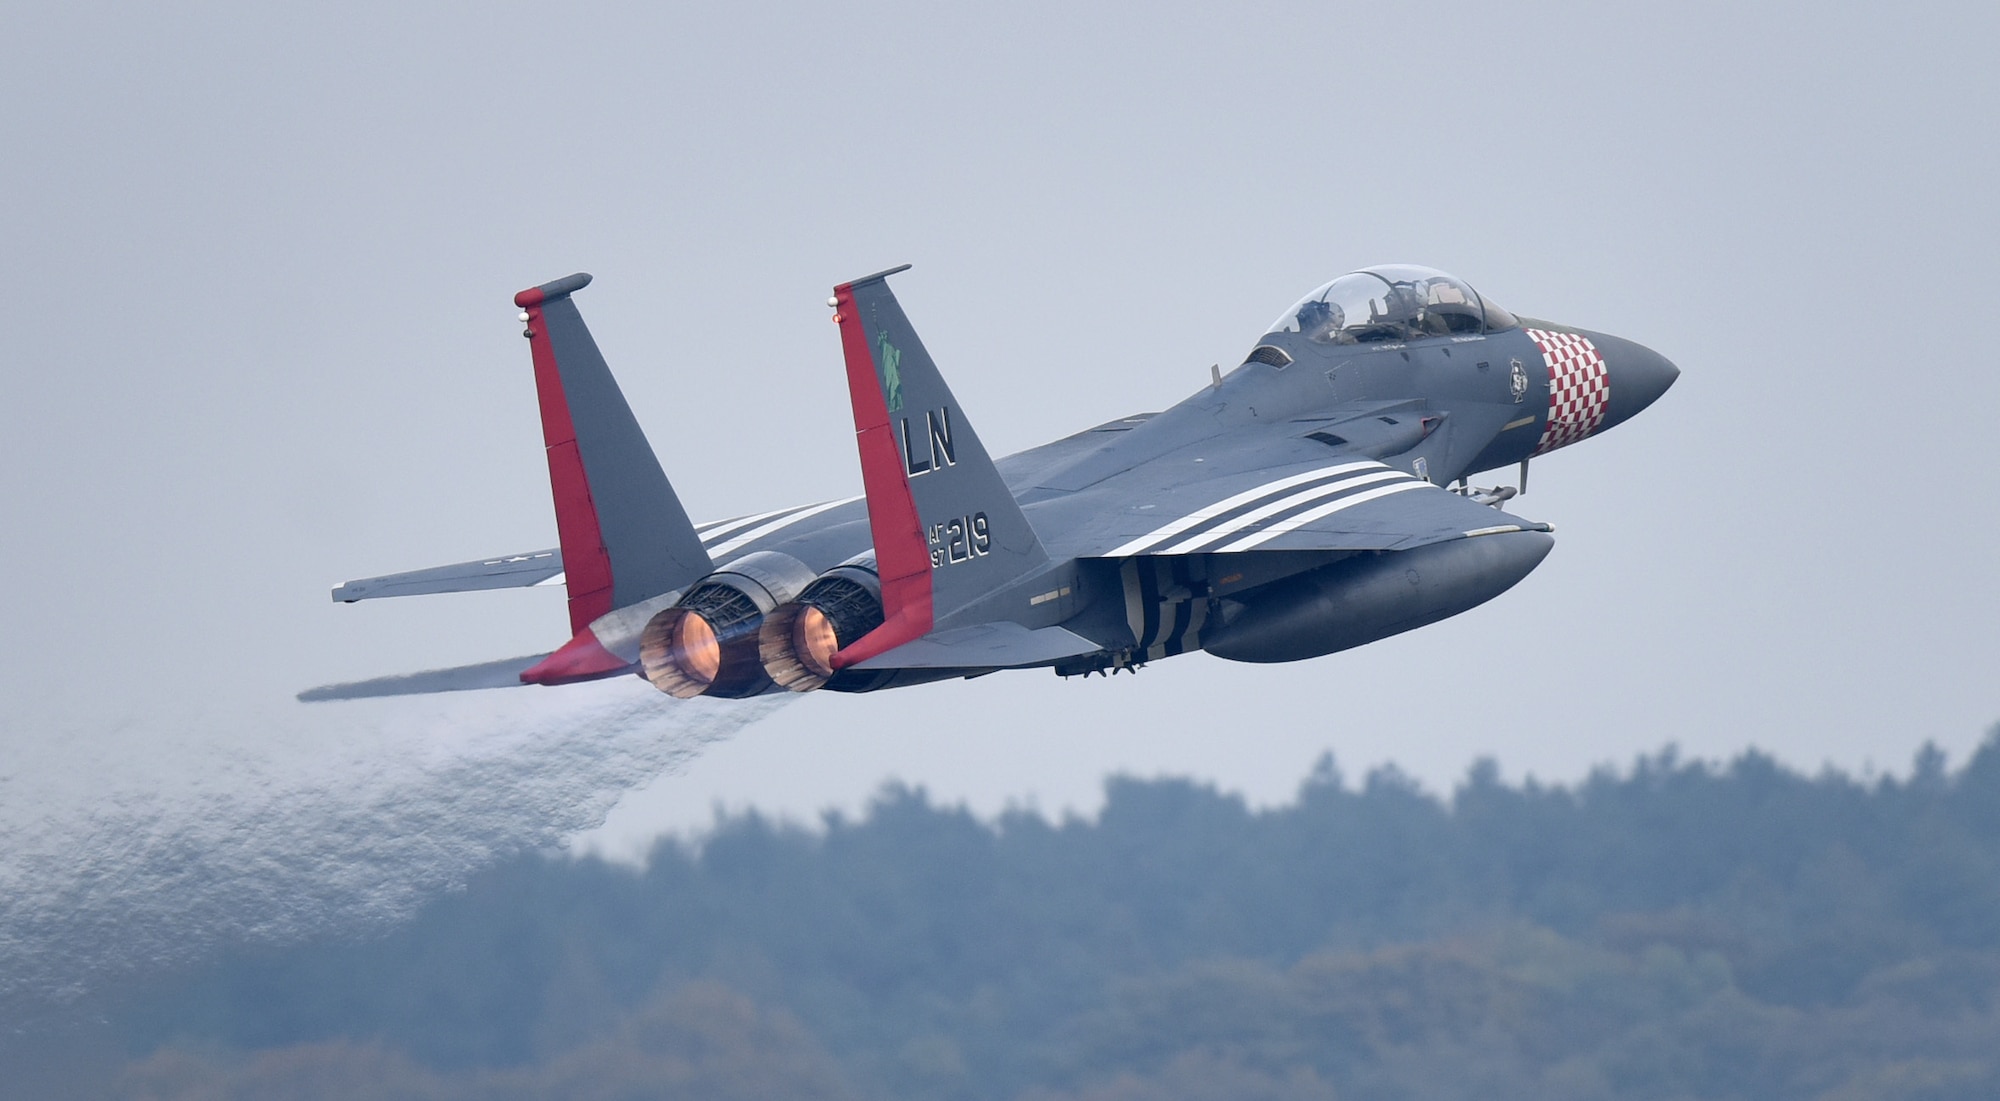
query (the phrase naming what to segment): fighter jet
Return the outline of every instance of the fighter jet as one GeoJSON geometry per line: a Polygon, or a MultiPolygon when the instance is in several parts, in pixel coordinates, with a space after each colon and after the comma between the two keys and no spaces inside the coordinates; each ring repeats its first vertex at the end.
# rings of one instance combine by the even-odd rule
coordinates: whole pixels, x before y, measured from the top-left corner
{"type": "Polygon", "coordinates": [[[1532,571],[1552,549],[1551,527],[1499,510],[1525,486],[1529,461],[1612,428],[1651,405],[1678,378],[1678,368],[1652,350],[1617,336],[1516,316],[1446,273],[1409,265],[1367,267],[1321,285],[1281,313],[1234,368],[1164,412],[1136,414],[994,461],[886,282],[909,265],[839,284],[829,300],[845,359],[864,493],[696,524],[687,516],[573,301],[592,277],[578,273],[517,294],[540,405],[560,547],[350,582],[333,590],[334,601],[534,585],[566,585],[571,638],[552,653],[307,690],[305,701],[641,676],[670,696],[740,698],[775,692],[862,692],[1015,669],[1047,669],[1065,677],[1131,670],[1197,649],[1234,662],[1290,662],[1331,654],[1450,617],[1497,597],[1532,571]],[[1470,476],[1518,466],[1519,485],[1476,489],[1470,476]]]}

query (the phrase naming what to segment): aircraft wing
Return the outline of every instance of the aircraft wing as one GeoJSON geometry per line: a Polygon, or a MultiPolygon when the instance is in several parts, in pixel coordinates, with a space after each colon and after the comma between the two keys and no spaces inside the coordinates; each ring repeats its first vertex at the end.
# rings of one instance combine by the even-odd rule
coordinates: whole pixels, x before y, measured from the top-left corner
{"type": "Polygon", "coordinates": [[[1125,507],[1102,510],[1097,537],[1102,546],[1085,556],[1110,558],[1251,551],[1381,551],[1404,550],[1452,539],[1514,531],[1551,531],[1550,526],[1516,517],[1372,459],[1335,455],[1325,461],[1189,483],[1129,496],[1125,507]]]}
{"type": "Polygon", "coordinates": [[[337,587],[331,592],[334,602],[353,603],[364,599],[561,584],[565,581],[562,554],[556,549],[544,549],[351,581],[337,587]]]}
{"type": "MultiPolygon", "coordinates": [[[[1112,536],[1085,557],[1112,558],[1262,551],[1402,551],[1450,540],[1521,531],[1550,531],[1550,526],[1516,517],[1377,461],[1346,455],[1319,462],[1180,485],[1096,513],[1112,536]]],[[[934,631],[854,664],[858,669],[987,669],[1048,664],[1102,650],[1103,644],[1059,626],[1030,627],[1004,619],[934,631]]]]}

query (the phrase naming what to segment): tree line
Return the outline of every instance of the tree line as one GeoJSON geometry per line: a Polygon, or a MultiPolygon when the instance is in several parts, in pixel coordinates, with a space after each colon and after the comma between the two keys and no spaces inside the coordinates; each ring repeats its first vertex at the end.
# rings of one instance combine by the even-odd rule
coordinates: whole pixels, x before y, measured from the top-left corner
{"type": "Polygon", "coordinates": [[[1754,750],[1718,764],[1663,751],[1570,785],[1504,782],[1494,761],[1479,761],[1449,796],[1433,795],[1390,766],[1351,782],[1325,757],[1286,806],[1260,809],[1197,781],[1112,779],[1094,820],[1013,812],[988,822],[908,787],[886,787],[858,819],[830,815],[814,830],[747,813],[724,818],[700,841],[663,839],[643,868],[531,854],[490,869],[385,936],[241,950],[103,994],[107,1057],[77,1091],[176,1099],[241,1097],[906,1098],[995,1101],[1395,1098],[1988,1098],[2000,1096],[2000,728],[1959,768],[1927,745],[1906,777],[1800,773],[1754,750]]]}

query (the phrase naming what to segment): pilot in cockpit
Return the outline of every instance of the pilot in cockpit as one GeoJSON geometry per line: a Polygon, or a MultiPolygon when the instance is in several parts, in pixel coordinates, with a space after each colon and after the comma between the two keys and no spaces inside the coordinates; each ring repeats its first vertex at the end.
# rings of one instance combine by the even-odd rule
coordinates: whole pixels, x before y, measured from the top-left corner
{"type": "Polygon", "coordinates": [[[1391,284],[1384,298],[1384,304],[1381,314],[1373,319],[1378,323],[1405,331],[1414,328],[1422,312],[1425,297],[1408,282],[1397,282],[1391,284]]]}
{"type": "Polygon", "coordinates": [[[1328,343],[1333,342],[1346,321],[1339,306],[1322,300],[1314,299],[1306,302],[1297,312],[1296,317],[1300,333],[1315,343],[1328,343]]]}

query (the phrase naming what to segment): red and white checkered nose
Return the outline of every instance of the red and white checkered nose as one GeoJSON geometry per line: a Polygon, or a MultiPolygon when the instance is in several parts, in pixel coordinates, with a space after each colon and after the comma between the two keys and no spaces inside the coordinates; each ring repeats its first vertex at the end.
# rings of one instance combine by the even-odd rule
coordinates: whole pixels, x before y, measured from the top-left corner
{"type": "Polygon", "coordinates": [[[1601,426],[1610,400],[1611,383],[1607,363],[1592,340],[1580,332],[1556,332],[1531,328],[1526,331],[1539,349],[1548,368],[1549,415],[1533,455],[1540,455],[1588,437],[1601,426]]]}
{"type": "Polygon", "coordinates": [[[1657,400],[1679,376],[1678,368],[1659,354],[1636,343],[1604,334],[1579,331],[1561,332],[1531,328],[1526,331],[1539,348],[1548,370],[1548,417],[1534,453],[1538,455],[1571,444],[1624,421],[1657,400]]]}

